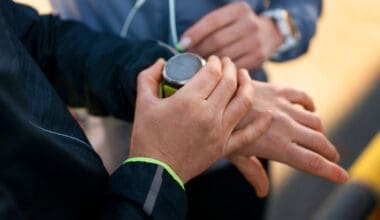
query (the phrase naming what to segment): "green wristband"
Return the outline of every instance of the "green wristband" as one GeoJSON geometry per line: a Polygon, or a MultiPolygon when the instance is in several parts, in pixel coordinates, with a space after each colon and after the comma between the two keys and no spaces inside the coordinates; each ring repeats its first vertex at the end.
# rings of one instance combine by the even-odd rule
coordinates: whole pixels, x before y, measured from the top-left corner
{"type": "Polygon", "coordinates": [[[127,159],[123,164],[139,162],[146,163],[154,164],[163,167],[169,174],[180,186],[184,191],[185,189],[185,187],[183,182],[180,178],[171,167],[167,164],[163,162],[152,158],[142,157],[134,157],[127,159]]]}

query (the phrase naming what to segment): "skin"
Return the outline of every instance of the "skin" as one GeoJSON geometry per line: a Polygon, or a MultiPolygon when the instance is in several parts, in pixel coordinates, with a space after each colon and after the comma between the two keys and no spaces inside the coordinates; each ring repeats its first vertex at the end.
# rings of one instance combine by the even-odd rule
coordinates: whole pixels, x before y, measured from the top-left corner
{"type": "MultiPolygon", "coordinates": [[[[228,155],[241,147],[239,139],[240,137],[234,129],[252,107],[254,90],[247,72],[242,71],[238,73],[236,68],[229,58],[225,58],[221,61],[218,57],[212,56],[198,74],[176,93],[169,98],[161,99],[157,96],[164,61],[160,60],[154,65],[140,74],[138,80],[138,91],[135,120],[133,129],[130,153],[129,157],[150,157],[166,163],[174,170],[184,183],[202,172],[210,166],[217,160],[228,155]]],[[[271,121],[271,114],[263,114],[250,123],[255,129],[247,130],[243,127],[237,131],[256,139],[269,128],[271,121]]]]}
{"type": "Polygon", "coordinates": [[[143,156],[158,159],[170,165],[185,182],[199,174],[221,157],[226,157],[236,166],[255,189],[259,196],[265,196],[269,189],[269,182],[265,171],[256,157],[277,161],[337,183],[348,181],[348,173],[336,164],[340,157],[335,148],[322,133],[322,126],[319,118],[312,112],[315,108],[312,99],[305,93],[297,90],[254,81],[250,81],[247,70],[241,70],[237,73],[236,68],[229,59],[225,58],[221,61],[215,57],[211,57],[205,67],[187,84],[171,97],[161,100],[157,95],[163,65],[162,60],[139,75],[136,115],[132,138],[130,157],[143,156]]]}
{"type": "MultiPolygon", "coordinates": [[[[323,133],[320,118],[313,113],[315,108],[312,100],[308,95],[301,91],[289,88],[285,88],[274,85],[252,81],[255,88],[255,104],[250,112],[240,125],[245,125],[261,113],[269,111],[273,114],[273,122],[269,130],[258,140],[250,144],[250,137],[246,136],[239,139],[245,141],[246,148],[228,156],[229,160],[240,170],[255,189],[258,195],[262,197],[268,193],[269,183],[266,173],[256,156],[281,162],[303,171],[338,183],[347,181],[348,175],[344,170],[335,164],[339,159],[339,155],[323,133]]],[[[181,39],[182,45],[190,51],[205,56],[212,54],[231,57],[239,68],[257,69],[273,54],[282,43],[283,39],[273,21],[267,18],[258,16],[245,1],[230,4],[211,12],[202,18],[185,32],[181,39]]]]}
{"type": "Polygon", "coordinates": [[[255,102],[251,111],[238,126],[245,126],[259,114],[263,112],[270,111],[273,117],[271,127],[257,140],[251,143],[249,137],[239,139],[245,141],[245,147],[236,152],[228,157],[233,164],[235,164],[248,180],[255,188],[258,195],[262,197],[268,194],[269,184],[268,178],[263,168],[258,160],[253,155],[262,158],[272,160],[286,164],[300,170],[326,179],[336,183],[342,183],[348,180],[348,176],[347,172],[336,164],[339,160],[339,154],[324,134],[320,118],[313,112],[315,109],[312,99],[304,92],[294,89],[261,82],[251,81],[255,88],[255,102]]]}
{"type": "Polygon", "coordinates": [[[283,38],[274,22],[269,18],[258,16],[245,1],[232,3],[211,12],[203,17],[186,31],[181,38],[181,45],[189,51],[200,55],[206,57],[212,54],[219,56],[226,56],[231,58],[238,68],[245,68],[251,70],[261,67],[264,61],[271,57],[272,55],[283,42],[283,38]]]}

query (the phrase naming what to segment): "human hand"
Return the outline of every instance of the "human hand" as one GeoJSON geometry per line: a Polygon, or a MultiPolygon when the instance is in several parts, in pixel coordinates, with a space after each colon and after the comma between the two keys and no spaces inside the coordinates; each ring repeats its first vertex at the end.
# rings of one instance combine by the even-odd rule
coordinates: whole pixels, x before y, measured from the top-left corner
{"type": "Polygon", "coordinates": [[[184,33],[180,41],[181,46],[201,56],[206,57],[212,54],[220,56],[225,56],[230,57],[239,68],[245,68],[251,70],[256,69],[262,66],[263,62],[270,58],[273,54],[283,42],[283,38],[276,25],[270,18],[258,16],[245,1],[244,1],[229,4],[206,15],[184,33]]]}
{"type": "Polygon", "coordinates": [[[243,133],[250,136],[255,141],[269,126],[271,118],[267,116],[256,119],[253,131],[251,122],[247,128],[242,127],[236,136],[234,129],[239,122],[252,109],[254,90],[247,72],[237,73],[236,67],[227,57],[220,61],[217,57],[211,56],[207,63],[188,83],[169,98],[161,99],[157,96],[164,61],[159,61],[153,66],[141,73],[138,78],[138,89],[135,119],[132,134],[131,148],[129,157],[150,157],[166,163],[175,171],[182,181],[186,182],[206,169],[218,159],[238,149],[238,140],[243,133]]]}
{"type": "Polygon", "coordinates": [[[295,168],[337,183],[347,182],[348,176],[347,172],[336,164],[339,159],[339,155],[335,148],[324,135],[322,125],[320,119],[312,112],[315,108],[312,99],[306,94],[298,90],[276,86],[271,84],[252,81],[255,88],[255,103],[252,110],[244,119],[239,126],[244,126],[262,112],[271,111],[273,119],[271,126],[264,135],[254,142],[247,141],[247,146],[228,156],[228,158],[242,173],[246,178],[255,188],[258,195],[263,196],[267,195],[269,182],[265,172],[257,159],[252,156],[273,160],[289,165],[295,168]],[[299,108],[299,105],[304,108],[299,108]]]}

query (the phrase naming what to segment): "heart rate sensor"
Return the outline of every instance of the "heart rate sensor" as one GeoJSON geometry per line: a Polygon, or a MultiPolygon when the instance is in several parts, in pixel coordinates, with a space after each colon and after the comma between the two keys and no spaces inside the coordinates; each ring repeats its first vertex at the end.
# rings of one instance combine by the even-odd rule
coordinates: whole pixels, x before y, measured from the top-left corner
{"type": "Polygon", "coordinates": [[[172,95],[179,89],[189,81],[203,66],[205,62],[201,57],[195,54],[191,53],[184,53],[171,57],[167,62],[164,68],[163,73],[163,82],[161,88],[162,97],[168,97],[172,95]]]}

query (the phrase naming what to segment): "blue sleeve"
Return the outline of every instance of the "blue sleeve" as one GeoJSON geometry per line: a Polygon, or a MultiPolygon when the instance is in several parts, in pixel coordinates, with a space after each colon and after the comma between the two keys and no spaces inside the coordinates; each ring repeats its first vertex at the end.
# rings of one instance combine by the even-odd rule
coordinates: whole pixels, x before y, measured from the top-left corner
{"type": "Polygon", "coordinates": [[[273,0],[268,10],[277,9],[283,9],[287,10],[292,17],[301,35],[301,39],[296,47],[284,53],[280,54],[279,59],[274,61],[286,61],[297,57],[307,52],[310,42],[316,31],[316,25],[319,18],[321,14],[322,6],[322,0],[273,0]]]}

